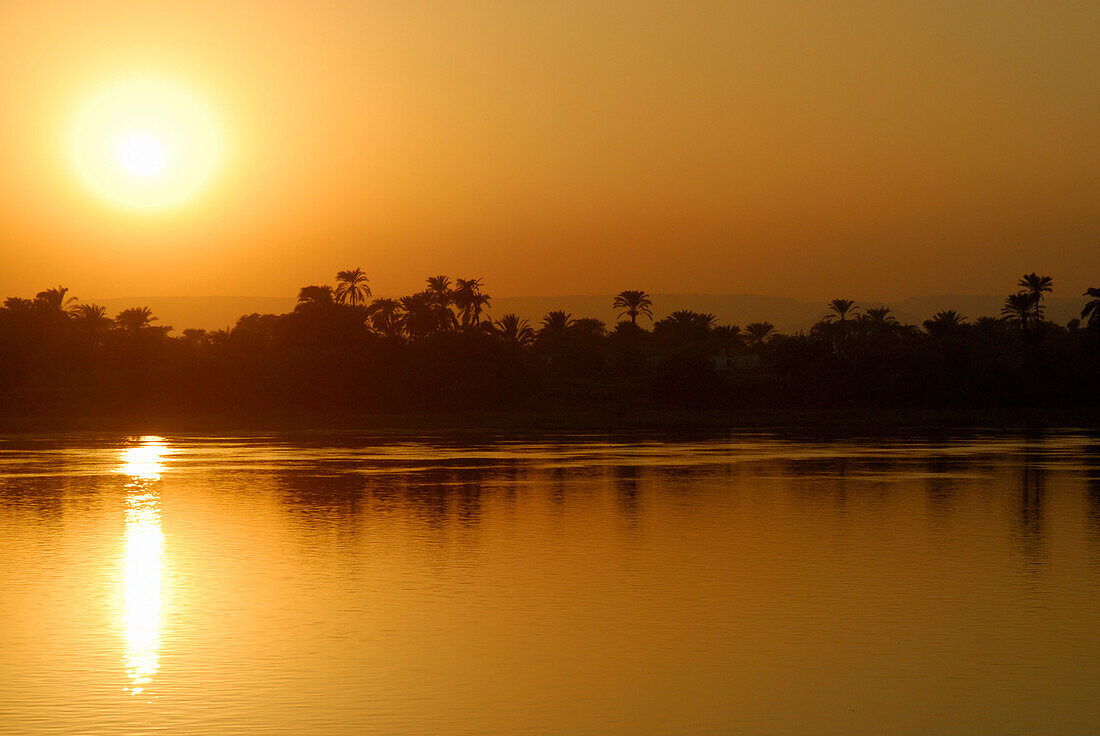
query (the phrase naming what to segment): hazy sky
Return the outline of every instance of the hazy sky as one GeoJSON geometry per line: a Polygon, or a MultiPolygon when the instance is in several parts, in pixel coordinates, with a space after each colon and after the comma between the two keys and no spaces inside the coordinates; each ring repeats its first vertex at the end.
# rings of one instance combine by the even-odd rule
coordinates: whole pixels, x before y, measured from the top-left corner
{"type": "Polygon", "coordinates": [[[161,2],[0,2],[0,296],[25,295],[61,283],[79,295],[283,295],[331,279],[337,269],[362,266],[377,293],[409,293],[428,275],[482,276],[493,295],[604,293],[634,287],[656,292],[756,293],[804,298],[894,299],[916,294],[1006,293],[1025,270],[1052,274],[1060,296],[1100,284],[1100,2],[1084,1],[766,2],[529,1],[161,2]],[[67,141],[75,119],[100,90],[136,78],[164,79],[200,103],[220,130],[221,157],[212,179],[191,198],[169,209],[135,212],[103,198],[78,175],[67,141]]]}

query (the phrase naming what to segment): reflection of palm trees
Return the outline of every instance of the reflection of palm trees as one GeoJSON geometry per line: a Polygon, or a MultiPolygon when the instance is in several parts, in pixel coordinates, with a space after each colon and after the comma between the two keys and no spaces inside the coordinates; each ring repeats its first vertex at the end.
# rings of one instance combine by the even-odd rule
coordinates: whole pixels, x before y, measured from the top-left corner
{"type": "Polygon", "coordinates": [[[336,277],[337,283],[334,295],[337,303],[358,306],[371,296],[371,292],[366,275],[360,268],[338,272],[336,277]]]}
{"type": "Polygon", "coordinates": [[[1035,566],[1044,562],[1043,546],[1044,526],[1044,471],[1040,463],[1036,463],[1031,448],[1026,448],[1024,452],[1020,494],[1019,517],[1019,532],[1024,554],[1030,564],[1035,566]]]}
{"type": "Polygon", "coordinates": [[[522,346],[529,346],[535,341],[535,333],[527,320],[520,319],[515,313],[507,313],[493,323],[493,333],[509,342],[522,346]]]}
{"type": "Polygon", "coordinates": [[[1086,296],[1093,297],[1084,307],[1081,312],[1081,320],[1087,320],[1089,327],[1095,327],[1100,326],[1100,288],[1088,288],[1084,295],[1086,296]]]}
{"type": "Polygon", "coordinates": [[[615,297],[613,303],[613,309],[622,310],[619,315],[620,319],[624,314],[629,316],[631,323],[635,325],[639,314],[652,319],[652,302],[649,295],[641,290],[624,290],[615,297]]]}

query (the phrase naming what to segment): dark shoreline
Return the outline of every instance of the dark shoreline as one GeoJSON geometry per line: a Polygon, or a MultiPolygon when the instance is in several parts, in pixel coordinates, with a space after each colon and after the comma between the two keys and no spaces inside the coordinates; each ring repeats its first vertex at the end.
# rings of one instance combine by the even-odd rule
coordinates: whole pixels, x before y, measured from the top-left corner
{"type": "Polygon", "coordinates": [[[669,409],[605,410],[587,409],[428,413],[385,413],[334,416],[311,413],[280,415],[209,414],[180,417],[150,415],[76,416],[0,416],[0,434],[87,432],[112,432],[132,434],[267,432],[346,432],[409,433],[413,432],[532,433],[589,432],[599,433],[728,431],[751,430],[837,435],[879,435],[930,434],[954,430],[1100,429],[1100,411],[1089,408],[1070,410],[1005,409],[985,410],[898,409],[760,410],[679,410],[669,409]]]}

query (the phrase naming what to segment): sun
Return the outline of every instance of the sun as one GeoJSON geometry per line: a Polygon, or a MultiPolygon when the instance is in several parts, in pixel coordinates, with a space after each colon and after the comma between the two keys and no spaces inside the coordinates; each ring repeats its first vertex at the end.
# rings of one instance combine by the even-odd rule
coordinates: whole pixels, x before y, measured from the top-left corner
{"type": "Polygon", "coordinates": [[[122,166],[133,175],[140,177],[151,177],[161,172],[165,165],[167,154],[162,144],[154,137],[142,134],[128,134],[119,137],[115,147],[117,156],[122,166]]]}
{"type": "Polygon", "coordinates": [[[116,84],[102,90],[87,101],[77,114],[72,129],[70,146],[73,163],[82,180],[98,195],[115,204],[134,209],[161,209],[179,205],[197,195],[210,184],[221,162],[222,146],[220,131],[207,107],[181,87],[164,81],[141,80],[116,84]]]}

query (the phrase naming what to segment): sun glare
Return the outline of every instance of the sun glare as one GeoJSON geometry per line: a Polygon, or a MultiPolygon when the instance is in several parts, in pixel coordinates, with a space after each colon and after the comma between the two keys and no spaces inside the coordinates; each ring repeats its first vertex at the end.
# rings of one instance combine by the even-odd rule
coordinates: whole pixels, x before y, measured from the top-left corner
{"type": "Polygon", "coordinates": [[[156,138],[146,135],[127,135],[121,136],[116,145],[116,150],[119,161],[133,175],[141,177],[149,177],[158,174],[164,167],[167,155],[165,149],[156,138]]]}
{"type": "Polygon", "coordinates": [[[209,183],[219,164],[222,152],[219,131],[210,113],[196,98],[179,88],[163,82],[139,81],[115,85],[89,100],[77,115],[72,131],[71,151],[74,164],[82,179],[99,195],[117,204],[134,209],[158,209],[180,204],[197,194],[209,183]]]}
{"type": "Polygon", "coordinates": [[[161,527],[159,481],[169,447],[162,437],[147,436],[140,438],[140,443],[122,450],[119,472],[129,478],[126,486],[124,576],[124,602],[122,626],[125,640],[124,662],[129,683],[126,690],[135,696],[145,693],[159,669],[162,608],[162,583],[164,534],[161,527]]]}

